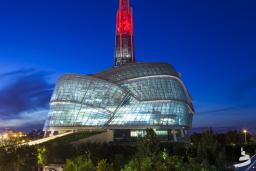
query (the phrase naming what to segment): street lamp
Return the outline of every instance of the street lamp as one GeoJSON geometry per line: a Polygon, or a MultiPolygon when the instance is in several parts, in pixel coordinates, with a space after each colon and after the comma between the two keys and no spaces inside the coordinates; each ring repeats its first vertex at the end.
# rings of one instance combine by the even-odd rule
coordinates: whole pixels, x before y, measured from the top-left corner
{"type": "Polygon", "coordinates": [[[244,144],[247,144],[247,132],[249,132],[245,129],[243,130],[244,136],[244,144]]]}

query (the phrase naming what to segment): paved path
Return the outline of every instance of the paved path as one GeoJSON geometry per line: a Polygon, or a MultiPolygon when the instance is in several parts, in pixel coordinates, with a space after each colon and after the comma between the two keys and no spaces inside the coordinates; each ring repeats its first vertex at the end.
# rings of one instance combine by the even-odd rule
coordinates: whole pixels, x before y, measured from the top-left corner
{"type": "Polygon", "coordinates": [[[256,171],[256,155],[254,155],[251,159],[251,164],[248,166],[242,167],[244,168],[235,169],[235,171],[256,171]]]}

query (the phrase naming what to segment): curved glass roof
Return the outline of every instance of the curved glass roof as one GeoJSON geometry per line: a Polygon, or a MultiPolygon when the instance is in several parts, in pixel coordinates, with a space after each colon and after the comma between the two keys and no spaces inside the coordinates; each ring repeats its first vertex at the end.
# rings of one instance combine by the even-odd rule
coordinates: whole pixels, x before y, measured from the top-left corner
{"type": "Polygon", "coordinates": [[[166,63],[161,63],[154,62],[150,63],[139,63],[123,65],[119,67],[115,67],[98,73],[93,76],[99,78],[115,83],[130,79],[135,78],[146,76],[159,75],[169,75],[177,77],[179,77],[179,75],[176,71],[171,65],[166,63]]]}
{"type": "Polygon", "coordinates": [[[154,127],[191,127],[193,113],[194,113],[192,102],[184,85],[180,79],[178,74],[171,65],[163,63],[136,63],[138,64],[126,65],[113,68],[94,75],[87,75],[69,74],[61,77],[56,87],[51,100],[51,108],[49,116],[49,127],[105,127],[113,129],[118,129],[149,126],[154,127]]]}

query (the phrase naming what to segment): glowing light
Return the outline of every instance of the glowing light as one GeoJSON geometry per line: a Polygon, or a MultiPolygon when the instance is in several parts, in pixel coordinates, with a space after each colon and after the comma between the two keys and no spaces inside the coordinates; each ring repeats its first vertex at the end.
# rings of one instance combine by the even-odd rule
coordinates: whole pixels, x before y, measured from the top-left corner
{"type": "Polygon", "coordinates": [[[133,15],[132,8],[130,8],[129,1],[130,0],[120,0],[120,5],[118,10],[117,15],[116,29],[117,33],[124,34],[133,34],[133,15]]]}
{"type": "Polygon", "coordinates": [[[247,144],[247,135],[246,137],[248,130],[244,129],[243,131],[244,135],[244,144],[247,144]]]}
{"type": "Polygon", "coordinates": [[[8,134],[4,134],[3,137],[3,139],[7,139],[8,138],[8,134]]]}
{"type": "Polygon", "coordinates": [[[129,63],[133,63],[135,62],[134,57],[133,37],[133,29],[134,31],[133,24],[133,13],[129,0],[120,0],[116,18],[116,35],[118,39],[116,39],[116,49],[119,49],[118,56],[116,51],[117,58],[115,55],[115,59],[118,59],[118,63],[115,64],[116,66],[125,64],[129,63]]]}

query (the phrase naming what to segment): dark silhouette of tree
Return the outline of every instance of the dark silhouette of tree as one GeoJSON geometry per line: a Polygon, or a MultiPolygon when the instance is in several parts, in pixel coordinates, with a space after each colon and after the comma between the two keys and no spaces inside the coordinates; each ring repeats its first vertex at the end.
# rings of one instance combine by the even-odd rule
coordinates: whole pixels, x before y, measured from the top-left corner
{"type": "Polygon", "coordinates": [[[112,162],[111,164],[107,163],[107,160],[105,159],[103,159],[99,161],[96,167],[96,171],[114,171],[112,162]]]}
{"type": "Polygon", "coordinates": [[[207,129],[206,131],[202,133],[202,136],[200,142],[196,144],[197,146],[197,159],[199,163],[207,162],[211,165],[215,165],[218,169],[222,170],[225,166],[225,152],[223,147],[219,144],[215,135],[211,129],[207,129]]]}
{"type": "Polygon", "coordinates": [[[79,156],[73,159],[69,159],[67,160],[65,165],[63,171],[95,171],[95,167],[92,161],[85,155],[81,156],[79,156]]]}

